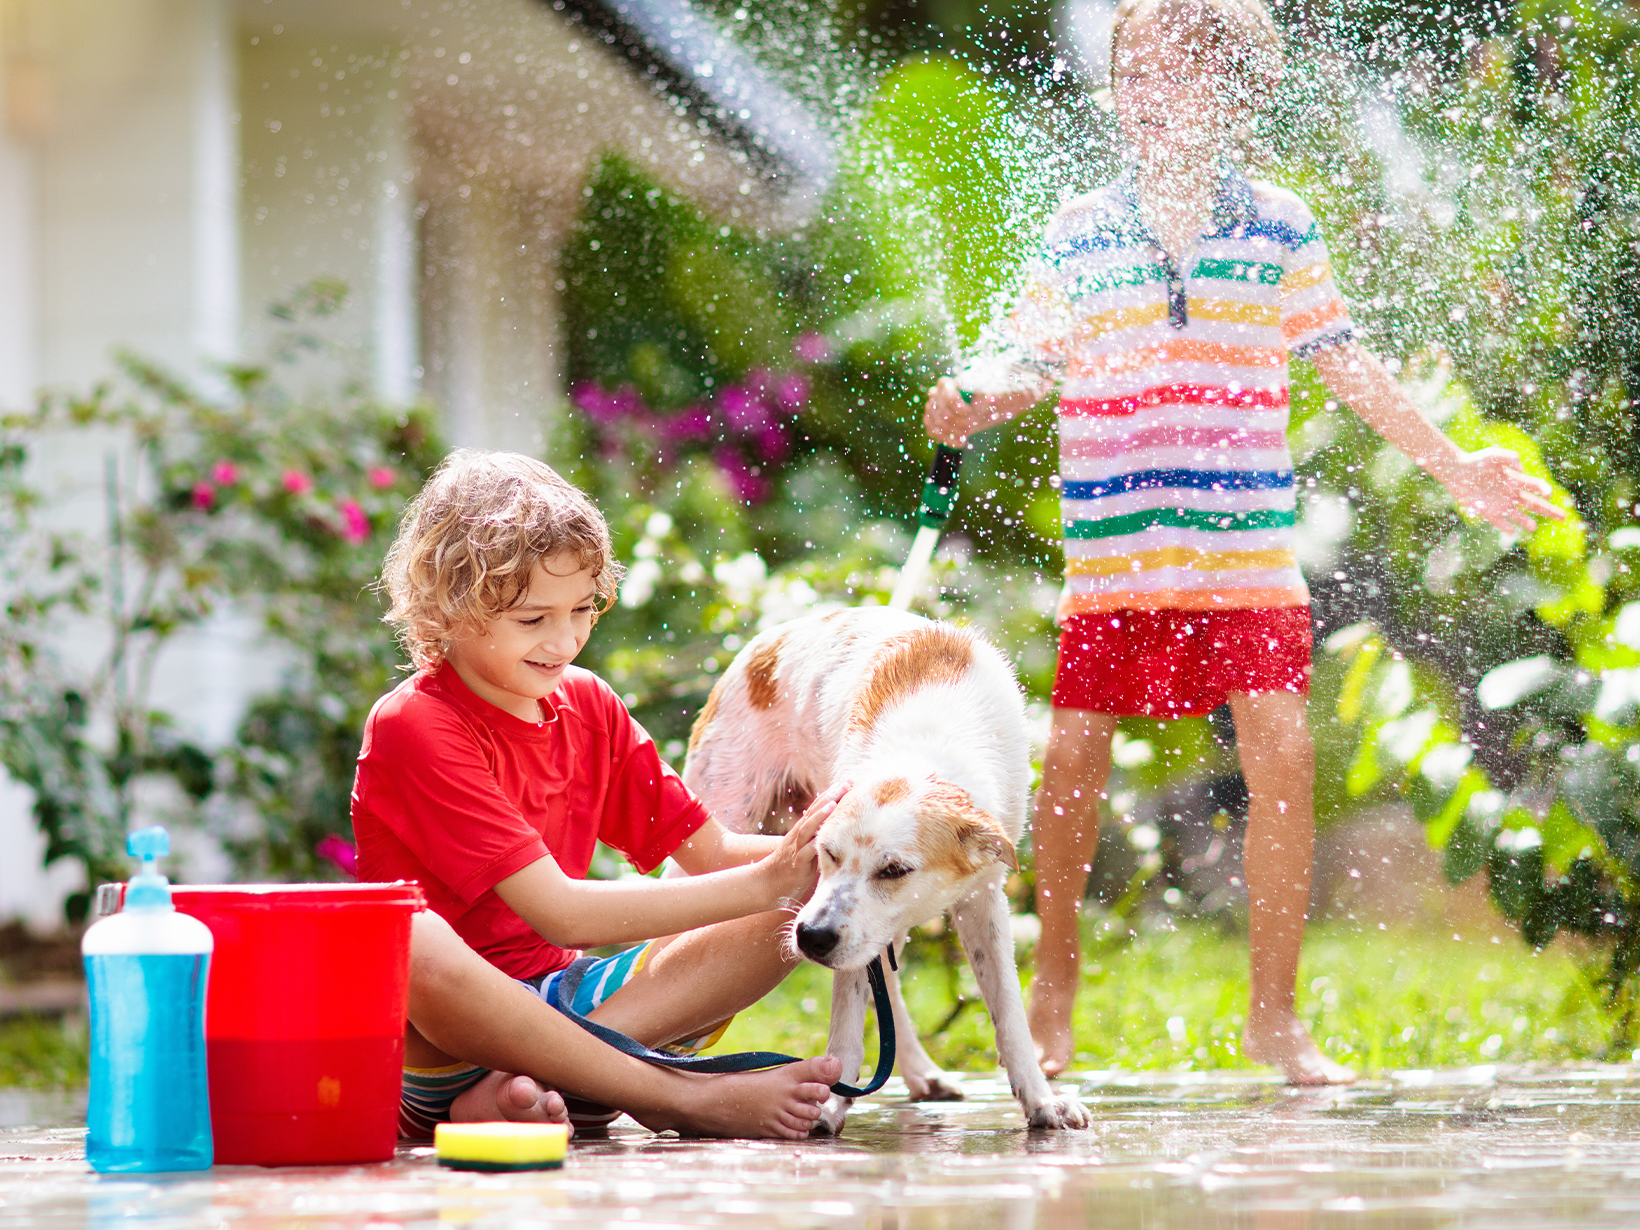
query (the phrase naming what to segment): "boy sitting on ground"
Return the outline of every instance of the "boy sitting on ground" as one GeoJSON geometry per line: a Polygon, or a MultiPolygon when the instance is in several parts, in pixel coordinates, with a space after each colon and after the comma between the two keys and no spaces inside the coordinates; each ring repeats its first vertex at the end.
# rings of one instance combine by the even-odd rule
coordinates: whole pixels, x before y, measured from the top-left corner
{"type": "Polygon", "coordinates": [[[839,1071],[837,1060],[821,1057],[754,1074],[699,1076],[647,1064],[603,1044],[562,1013],[570,1009],[649,1045],[694,1053],[718,1040],[733,1015],[775,987],[797,960],[784,935],[791,910],[808,898],[817,877],[814,834],[836,801],[825,797],[783,838],[729,834],[707,815],[604,681],[572,664],[620,579],[605,520],[587,498],[543,463],[516,454],[463,452],[449,457],[408,508],[383,572],[390,612],[418,672],[375,705],[366,725],[351,805],[362,880],[419,880],[431,906],[414,924],[401,1131],[425,1137],[439,1120],[550,1119],[600,1127],[624,1110],[648,1126],[722,1135],[801,1137],[812,1127],[839,1071]],[[585,880],[598,840],[622,852],[643,872],[671,857],[691,875],[677,879],[585,880]],[[636,944],[592,965],[566,1004],[559,996],[563,973],[587,946],[636,944]]]}

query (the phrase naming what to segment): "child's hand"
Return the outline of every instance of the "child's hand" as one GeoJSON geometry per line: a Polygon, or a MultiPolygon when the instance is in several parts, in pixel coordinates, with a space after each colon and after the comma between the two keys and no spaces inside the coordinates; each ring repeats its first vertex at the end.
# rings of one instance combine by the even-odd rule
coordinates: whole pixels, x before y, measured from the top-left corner
{"type": "Polygon", "coordinates": [[[1438,475],[1465,515],[1481,517],[1502,533],[1531,532],[1538,524],[1533,514],[1564,520],[1566,513],[1546,499],[1552,490],[1548,483],[1525,472],[1518,454],[1506,449],[1490,448],[1460,455],[1455,464],[1438,475]]]}
{"type": "Polygon", "coordinates": [[[812,893],[818,878],[818,854],[814,842],[819,829],[835,810],[838,803],[851,787],[852,783],[843,782],[836,784],[815,798],[803,815],[761,864],[770,876],[777,901],[804,903],[812,893]]]}
{"type": "Polygon", "coordinates": [[[971,404],[963,398],[958,385],[954,379],[947,377],[939,380],[929,391],[925,412],[925,428],[929,436],[937,441],[959,449],[966,447],[969,435],[994,424],[999,419],[993,409],[978,402],[971,404]]]}

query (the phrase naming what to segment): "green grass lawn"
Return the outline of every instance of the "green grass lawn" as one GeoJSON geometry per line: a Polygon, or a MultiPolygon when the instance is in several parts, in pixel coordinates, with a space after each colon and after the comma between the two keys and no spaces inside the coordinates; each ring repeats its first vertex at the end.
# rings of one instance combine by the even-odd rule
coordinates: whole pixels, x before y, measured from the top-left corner
{"type": "Polygon", "coordinates": [[[75,1088],[85,1085],[88,1074],[87,1037],[83,1018],[67,1020],[26,1016],[0,1022],[0,1087],[21,1087],[35,1089],[75,1088]]]}
{"type": "MultiPolygon", "coordinates": [[[[1457,941],[1432,931],[1359,929],[1347,923],[1311,927],[1300,976],[1299,1011],[1330,1055],[1369,1074],[1382,1070],[1538,1060],[1567,1062],[1605,1056],[1614,1026],[1581,962],[1561,945],[1535,955],[1514,939],[1457,941]]],[[[1238,1047],[1247,993],[1245,939],[1187,922],[1176,929],[1089,929],[1084,978],[1076,1013],[1078,1066],[1125,1069],[1246,1069],[1238,1047]]],[[[990,1024],[965,962],[945,963],[940,940],[919,939],[905,961],[907,1002],[935,1059],[952,1070],[988,1070],[996,1066],[990,1024]]],[[[830,975],[805,963],[771,996],[738,1017],[716,1050],[773,1049],[803,1055],[823,1052],[829,1015],[830,975]]],[[[84,1023],[24,1018],[0,1024],[0,1086],[51,1088],[81,1086],[87,1077],[84,1023]]],[[[867,1049],[867,1067],[876,1061],[874,1036],[867,1049]]]]}
{"type": "MultiPolygon", "coordinates": [[[[1606,1057],[1614,1023],[1580,961],[1559,945],[1535,955],[1517,940],[1459,940],[1429,931],[1359,929],[1350,923],[1311,927],[1300,972],[1298,1010],[1329,1054],[1363,1072],[1525,1060],[1570,1061],[1606,1057]]],[[[1187,922],[1177,929],[1146,930],[1134,938],[1121,926],[1120,941],[1091,927],[1075,1023],[1078,1067],[1185,1070],[1251,1069],[1238,1046],[1248,996],[1246,939],[1187,922]]],[[[996,1063],[990,1023],[964,961],[954,971],[943,962],[937,942],[913,943],[905,986],[908,1004],[936,1061],[953,1070],[992,1070],[996,1063]],[[951,1018],[959,994],[969,1001],[951,1018]]],[[[831,977],[814,965],[803,965],[776,992],[738,1018],[716,1050],[772,1049],[813,1055],[824,1049],[831,977]]],[[[874,1036],[867,1050],[867,1068],[876,1060],[874,1036]]]]}

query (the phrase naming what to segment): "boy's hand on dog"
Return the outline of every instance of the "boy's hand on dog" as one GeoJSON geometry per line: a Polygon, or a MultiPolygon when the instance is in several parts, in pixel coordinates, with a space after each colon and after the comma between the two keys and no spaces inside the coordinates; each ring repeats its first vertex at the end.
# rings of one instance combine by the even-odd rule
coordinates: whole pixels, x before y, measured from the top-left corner
{"type": "Polygon", "coordinates": [[[815,798],[803,815],[786,834],[774,851],[763,860],[762,865],[770,876],[777,900],[783,903],[802,904],[811,896],[818,879],[818,851],[814,842],[819,829],[835,810],[839,802],[852,786],[845,781],[832,786],[815,798]]]}

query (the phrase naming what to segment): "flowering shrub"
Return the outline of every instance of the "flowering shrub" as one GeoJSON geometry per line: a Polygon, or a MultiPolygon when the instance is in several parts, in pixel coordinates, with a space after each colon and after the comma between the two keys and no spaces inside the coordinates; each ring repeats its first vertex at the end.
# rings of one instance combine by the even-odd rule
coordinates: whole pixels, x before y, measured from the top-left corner
{"type": "MultiPolygon", "coordinates": [[[[35,793],[35,814],[48,839],[47,858],[78,857],[93,881],[124,876],[123,839],[148,785],[174,783],[166,822],[206,824],[251,875],[312,878],[331,864],[314,858],[321,838],[348,830],[348,789],[367,707],[393,682],[399,658],[370,589],[403,505],[442,453],[425,410],[388,408],[346,389],[332,402],[295,401],[277,380],[283,362],[227,371],[227,395],[209,395],[128,354],[119,361],[120,376],[81,398],[47,397],[34,412],[4,421],[13,524],[0,540],[9,626],[0,647],[18,667],[0,686],[0,762],[35,793]],[[258,618],[266,638],[261,650],[286,666],[278,691],[254,699],[234,741],[224,749],[203,747],[148,701],[158,657],[179,632],[203,622],[227,603],[258,618]],[[107,454],[106,536],[52,528],[20,478],[30,448],[62,435],[107,454]],[[75,669],[55,651],[53,612],[66,606],[86,616],[106,655],[94,669],[75,669]],[[112,720],[112,740],[92,736],[104,718],[112,720]]],[[[340,304],[333,288],[307,291],[286,309],[295,326],[340,304]]]]}
{"type": "Polygon", "coordinates": [[[744,504],[762,504],[775,492],[774,472],[793,452],[798,416],[810,399],[810,381],[804,373],[793,371],[777,374],[754,368],[739,382],[718,389],[709,397],[667,412],[646,405],[638,389],[629,383],[610,390],[595,382],[583,382],[572,391],[571,403],[588,417],[599,453],[610,461],[645,459],[662,472],[672,469],[681,456],[694,451],[709,454],[733,495],[744,504]]]}

